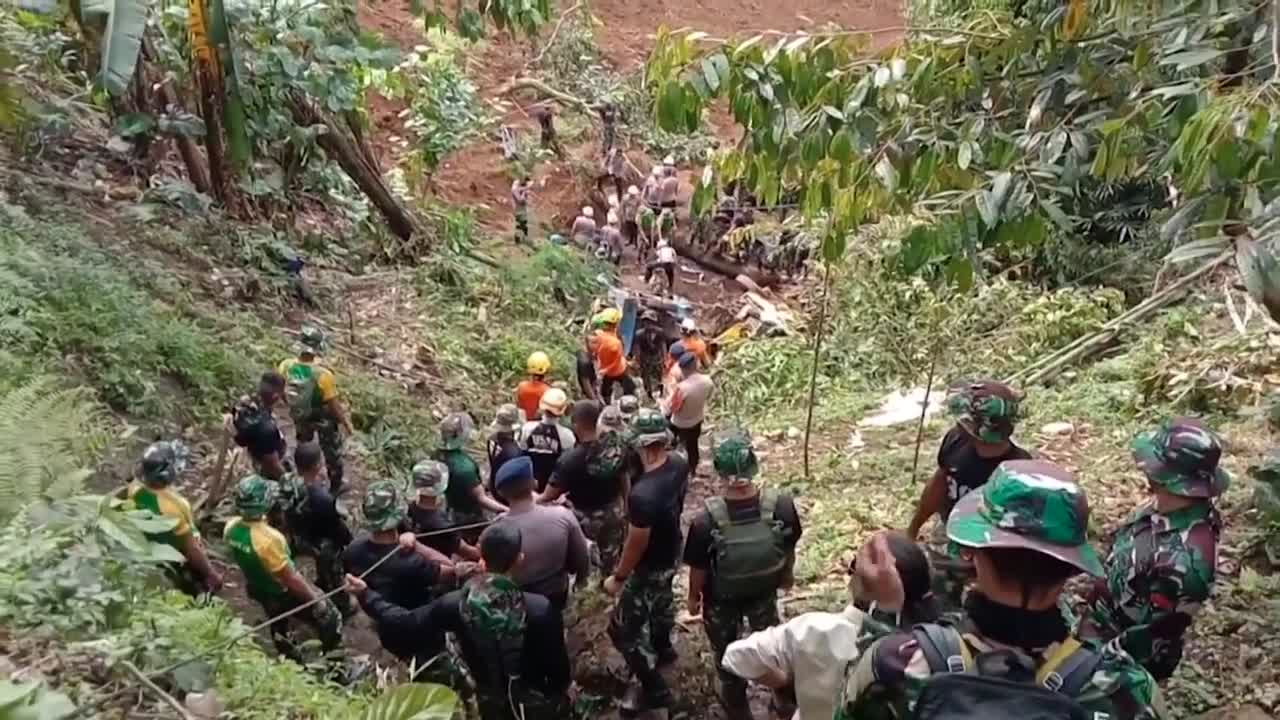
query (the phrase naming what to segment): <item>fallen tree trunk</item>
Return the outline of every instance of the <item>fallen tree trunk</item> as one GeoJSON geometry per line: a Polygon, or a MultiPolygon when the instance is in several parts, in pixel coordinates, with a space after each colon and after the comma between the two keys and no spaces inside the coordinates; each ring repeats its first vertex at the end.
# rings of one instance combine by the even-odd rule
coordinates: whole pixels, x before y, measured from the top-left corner
{"type": "Polygon", "coordinates": [[[682,240],[673,239],[669,242],[679,255],[688,258],[701,266],[732,279],[740,275],[744,275],[763,288],[770,288],[775,286],[779,283],[779,279],[776,275],[758,270],[754,270],[711,253],[707,253],[682,240]]]}
{"type": "MultiPolygon", "coordinates": [[[[187,135],[175,134],[173,139],[188,171],[188,178],[196,190],[207,195],[212,191],[209,170],[195,140],[187,135]]],[[[170,78],[166,76],[157,84],[165,110],[176,109],[185,111],[185,107],[174,88],[170,78]]],[[[155,63],[156,53],[152,42],[149,37],[143,36],[143,57],[149,62],[155,63]]]]}
{"type": "Polygon", "coordinates": [[[526,89],[534,90],[546,97],[554,99],[563,104],[575,107],[584,112],[590,113],[594,111],[594,106],[586,101],[555,89],[540,81],[532,78],[515,78],[499,89],[496,95],[500,96],[510,94],[517,90],[526,89]]]}
{"type": "Polygon", "coordinates": [[[409,240],[417,231],[416,224],[408,211],[392,193],[383,181],[380,172],[371,166],[364,153],[355,143],[335,122],[320,111],[305,97],[293,93],[288,100],[296,123],[303,126],[323,125],[326,131],[317,136],[317,142],[331,158],[335,160],[381,213],[393,232],[403,240],[409,240]]]}

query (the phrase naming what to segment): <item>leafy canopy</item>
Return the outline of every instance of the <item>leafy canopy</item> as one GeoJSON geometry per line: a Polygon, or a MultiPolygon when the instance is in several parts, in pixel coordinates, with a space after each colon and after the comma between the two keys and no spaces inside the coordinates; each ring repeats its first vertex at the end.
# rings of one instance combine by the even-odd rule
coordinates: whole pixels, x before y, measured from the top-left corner
{"type": "Polygon", "coordinates": [[[910,231],[898,257],[903,271],[943,273],[963,287],[972,279],[984,250],[1040,244],[1051,232],[1072,233],[1095,212],[1082,199],[1091,185],[1163,178],[1180,204],[1165,231],[1214,238],[1233,226],[1263,224],[1280,185],[1280,159],[1274,146],[1280,106],[1271,78],[1270,29],[1261,21],[1264,5],[1254,1],[1209,4],[1160,2],[1140,7],[1076,0],[1041,17],[1028,18],[993,12],[974,13],[946,28],[912,28],[901,43],[879,53],[868,52],[866,35],[858,32],[767,33],[744,40],[718,40],[698,32],[660,30],[646,73],[660,127],[686,132],[698,127],[709,104],[723,100],[745,133],[740,143],[715,155],[694,197],[694,212],[705,212],[724,185],[741,182],[766,206],[794,197],[807,217],[828,228],[823,257],[832,260],[844,254],[844,238],[860,225],[892,214],[913,214],[930,221],[910,231]]]}

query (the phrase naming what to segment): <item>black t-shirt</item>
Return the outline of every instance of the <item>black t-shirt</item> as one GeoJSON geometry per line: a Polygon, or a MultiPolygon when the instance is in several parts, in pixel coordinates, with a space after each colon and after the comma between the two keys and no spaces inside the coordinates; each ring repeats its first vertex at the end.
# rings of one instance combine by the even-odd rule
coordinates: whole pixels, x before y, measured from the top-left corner
{"type": "Polygon", "coordinates": [[[291,534],[304,539],[317,546],[321,540],[330,539],[340,547],[346,547],[352,540],[352,535],[337,510],[335,500],[325,487],[306,482],[307,497],[303,512],[289,514],[288,521],[291,534]]]}
{"type": "Polygon", "coordinates": [[[496,493],[494,483],[498,469],[507,461],[522,456],[524,452],[515,440],[513,435],[502,436],[498,441],[490,439],[487,444],[487,453],[489,466],[488,487],[491,494],[501,501],[501,496],[496,493]]]}
{"type": "Polygon", "coordinates": [[[599,510],[615,503],[621,494],[623,477],[626,471],[626,464],[620,464],[609,477],[596,476],[589,470],[593,455],[601,450],[598,439],[578,444],[560,457],[551,479],[551,484],[562,489],[575,509],[584,512],[599,510]]]}
{"type": "Polygon", "coordinates": [[[237,422],[242,424],[237,429],[234,440],[237,444],[245,448],[253,459],[258,460],[272,453],[277,453],[282,463],[286,458],[287,444],[271,412],[261,409],[256,405],[243,405],[236,408],[237,422]]]}
{"type": "Polygon", "coordinates": [[[628,522],[638,528],[650,528],[651,532],[647,547],[637,567],[637,571],[670,569],[678,563],[682,538],[680,519],[689,482],[689,466],[684,456],[672,452],[664,464],[639,476],[633,484],[628,500],[628,522]]]}
{"type": "MultiPolygon", "coordinates": [[[[452,527],[454,523],[446,511],[440,508],[423,508],[415,502],[409,505],[408,512],[409,523],[411,531],[418,534],[442,530],[452,527]]],[[[456,555],[460,548],[461,538],[457,530],[433,535],[418,539],[425,545],[434,549],[448,557],[456,555]]]]}
{"type": "Polygon", "coordinates": [[[948,487],[946,502],[942,518],[946,519],[957,501],[967,493],[984,485],[999,464],[1006,460],[1032,458],[1030,453],[1011,442],[1009,448],[1002,456],[990,458],[979,456],[972,436],[963,428],[955,425],[943,438],[938,454],[938,465],[947,472],[948,487]]]}
{"type": "MultiPolygon", "coordinates": [[[[376,591],[391,603],[409,609],[424,606],[432,601],[431,587],[438,582],[440,573],[438,565],[416,553],[397,550],[394,555],[364,579],[370,588],[376,591]]],[[[364,535],[349,545],[343,555],[344,568],[347,573],[358,575],[366,571],[384,557],[396,544],[375,543],[369,535],[364,535]]]]}

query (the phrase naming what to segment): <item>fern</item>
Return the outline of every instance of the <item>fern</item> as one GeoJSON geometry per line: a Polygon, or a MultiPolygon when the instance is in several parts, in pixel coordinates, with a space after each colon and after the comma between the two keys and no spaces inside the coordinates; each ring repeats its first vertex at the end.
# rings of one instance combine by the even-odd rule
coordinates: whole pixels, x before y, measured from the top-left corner
{"type": "Polygon", "coordinates": [[[100,413],[83,389],[57,389],[49,379],[35,379],[15,388],[0,392],[0,519],[8,518],[36,498],[63,498],[82,492],[89,472],[83,468],[89,460],[99,431],[100,413]]]}

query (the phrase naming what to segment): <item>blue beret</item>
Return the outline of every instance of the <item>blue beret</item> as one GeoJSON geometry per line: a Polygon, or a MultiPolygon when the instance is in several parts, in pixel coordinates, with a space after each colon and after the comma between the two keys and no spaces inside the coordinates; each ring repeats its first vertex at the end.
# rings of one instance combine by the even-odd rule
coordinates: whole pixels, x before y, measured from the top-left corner
{"type": "Polygon", "coordinates": [[[671,356],[678,358],[687,352],[685,344],[681,341],[676,341],[671,344],[668,351],[671,356]]]}
{"type": "Polygon", "coordinates": [[[495,489],[501,491],[504,486],[518,481],[525,480],[533,477],[533,465],[531,459],[525,455],[508,460],[500,466],[495,476],[494,483],[495,489]]]}
{"type": "Polygon", "coordinates": [[[697,358],[695,354],[691,352],[686,352],[678,358],[678,365],[682,370],[694,367],[697,363],[697,358]]]}

